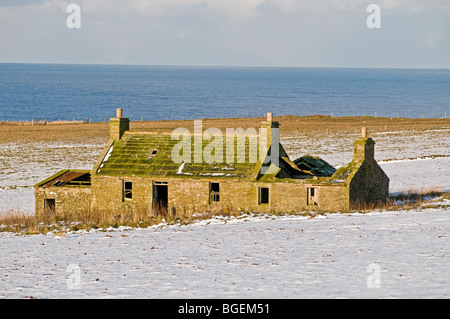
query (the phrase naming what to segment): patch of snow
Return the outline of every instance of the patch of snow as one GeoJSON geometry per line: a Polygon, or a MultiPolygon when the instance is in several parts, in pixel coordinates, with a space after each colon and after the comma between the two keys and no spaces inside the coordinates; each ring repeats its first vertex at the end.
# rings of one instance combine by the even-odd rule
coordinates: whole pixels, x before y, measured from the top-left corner
{"type": "Polygon", "coordinates": [[[378,163],[390,179],[390,193],[410,191],[424,191],[431,190],[450,191],[450,157],[435,157],[437,158],[432,158],[412,160],[403,160],[382,162],[378,163]]]}
{"type": "Polygon", "coordinates": [[[223,167],[222,170],[231,171],[235,170],[235,168],[233,167],[223,167]]]}
{"type": "Polygon", "coordinates": [[[178,169],[177,173],[175,174],[182,174],[183,172],[183,170],[186,164],[186,162],[183,162],[178,169]]]}
{"type": "Polygon", "coordinates": [[[109,157],[110,159],[111,154],[113,151],[113,146],[111,146],[103,161],[104,162],[108,161],[109,157]]]}

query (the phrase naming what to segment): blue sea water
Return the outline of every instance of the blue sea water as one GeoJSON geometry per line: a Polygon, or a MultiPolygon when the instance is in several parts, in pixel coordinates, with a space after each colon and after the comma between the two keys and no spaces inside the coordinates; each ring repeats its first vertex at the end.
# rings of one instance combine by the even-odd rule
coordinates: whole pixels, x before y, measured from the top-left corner
{"type": "Polygon", "coordinates": [[[187,119],[231,117],[248,117],[263,116],[267,111],[278,115],[307,115],[318,114],[338,116],[359,116],[363,115],[397,117],[443,117],[450,114],[450,69],[354,69],[326,68],[242,68],[208,67],[168,67],[146,66],[23,64],[0,64],[0,121],[63,120],[80,120],[103,121],[115,116],[115,108],[124,108],[124,116],[134,120],[187,119]]]}

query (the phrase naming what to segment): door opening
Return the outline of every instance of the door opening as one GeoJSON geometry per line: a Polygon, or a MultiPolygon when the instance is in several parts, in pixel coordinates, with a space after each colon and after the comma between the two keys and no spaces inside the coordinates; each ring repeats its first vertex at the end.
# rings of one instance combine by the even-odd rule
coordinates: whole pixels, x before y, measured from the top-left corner
{"type": "Polygon", "coordinates": [[[168,187],[167,183],[161,182],[154,182],[153,185],[153,211],[156,216],[160,215],[164,216],[167,214],[168,208],[168,187]]]}
{"type": "Polygon", "coordinates": [[[307,205],[318,205],[318,197],[317,190],[318,189],[310,187],[312,188],[307,188],[307,205]]]}
{"type": "Polygon", "coordinates": [[[44,199],[44,213],[47,214],[54,215],[56,212],[56,200],[54,199],[44,199]]]}

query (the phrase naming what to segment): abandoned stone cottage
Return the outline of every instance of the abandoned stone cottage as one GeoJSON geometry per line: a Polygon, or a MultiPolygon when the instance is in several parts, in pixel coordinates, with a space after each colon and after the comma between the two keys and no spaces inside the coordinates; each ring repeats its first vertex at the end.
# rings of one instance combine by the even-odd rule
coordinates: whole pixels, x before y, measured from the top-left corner
{"type": "MultiPolygon", "coordinates": [[[[187,135],[188,146],[192,153],[183,163],[173,161],[173,152],[179,143],[171,134],[134,132],[129,131],[129,118],[122,118],[122,110],[118,108],[116,117],[110,119],[109,140],[91,171],[70,169],[62,171],[35,185],[36,214],[55,214],[65,211],[91,210],[119,214],[139,209],[154,214],[175,211],[190,214],[200,211],[242,210],[264,212],[297,212],[305,210],[345,211],[369,204],[377,205],[385,202],[388,196],[389,179],[374,159],[374,141],[367,136],[363,127],[361,137],[354,142],[354,159],[348,164],[336,169],[320,158],[307,155],[292,161],[286,153],[279,141],[278,134],[272,134],[279,126],[270,112],[261,126],[269,135],[263,140],[267,147],[260,148],[264,154],[255,162],[249,161],[251,141],[249,135],[242,146],[233,144],[232,152],[220,155],[224,160],[211,163],[194,161],[199,152],[190,142],[197,138],[194,134],[187,135]],[[274,145],[279,147],[274,161],[273,154],[274,145]]],[[[204,147],[206,142],[200,137],[201,142],[204,147]]]]}

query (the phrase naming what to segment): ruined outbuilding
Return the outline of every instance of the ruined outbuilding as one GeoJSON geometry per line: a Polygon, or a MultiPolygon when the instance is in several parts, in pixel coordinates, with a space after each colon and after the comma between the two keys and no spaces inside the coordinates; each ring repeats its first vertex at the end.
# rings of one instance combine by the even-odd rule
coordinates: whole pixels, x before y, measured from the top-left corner
{"type": "MultiPolygon", "coordinates": [[[[164,214],[169,211],[190,214],[200,211],[217,211],[299,212],[304,210],[347,211],[368,205],[375,206],[385,203],[388,196],[389,179],[374,159],[374,142],[363,127],[361,137],[354,142],[354,156],[351,162],[337,169],[318,157],[307,155],[294,160],[290,159],[279,140],[277,132],[279,126],[270,112],[261,126],[268,135],[263,137],[267,147],[260,148],[260,156],[257,161],[250,161],[252,148],[251,135],[246,136],[243,144],[231,143],[225,136],[222,145],[234,145],[221,154],[215,151],[215,162],[195,161],[198,151],[193,145],[199,140],[194,133],[182,137],[192,151],[190,158],[180,163],[174,160],[174,152],[180,144],[171,134],[134,132],[129,131],[129,119],[122,117],[122,110],[118,109],[116,117],[111,119],[109,140],[91,171],[65,170],[58,173],[35,186],[36,214],[56,214],[65,210],[86,210],[108,212],[112,214],[138,210],[151,214],[164,214]],[[278,150],[274,157],[276,146],[278,150]]],[[[209,147],[204,139],[200,138],[202,149],[209,147]]],[[[261,134],[254,136],[261,147],[261,134]]]]}

